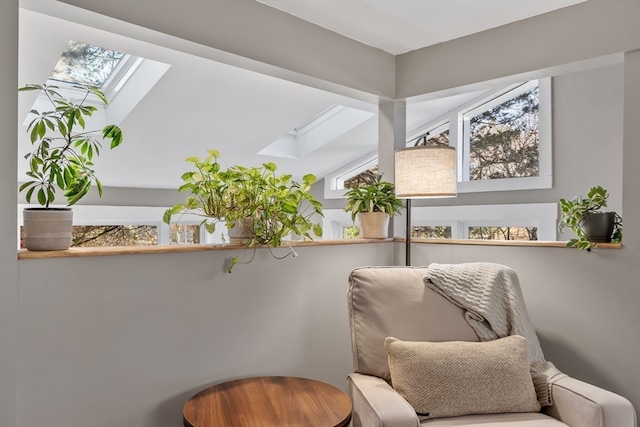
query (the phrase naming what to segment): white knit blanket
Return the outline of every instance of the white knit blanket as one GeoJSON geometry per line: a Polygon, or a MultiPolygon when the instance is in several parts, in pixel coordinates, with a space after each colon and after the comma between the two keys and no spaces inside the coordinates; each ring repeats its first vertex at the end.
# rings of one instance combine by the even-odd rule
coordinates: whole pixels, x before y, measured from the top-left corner
{"type": "Polygon", "coordinates": [[[510,268],[499,264],[491,263],[439,264],[432,263],[428,267],[425,279],[426,285],[446,298],[454,304],[465,310],[465,319],[474,330],[481,341],[488,341],[512,335],[521,335],[527,339],[528,353],[532,376],[539,402],[543,406],[552,406],[551,383],[565,376],[552,363],[545,360],[537,335],[528,315],[516,273],[510,268]]]}

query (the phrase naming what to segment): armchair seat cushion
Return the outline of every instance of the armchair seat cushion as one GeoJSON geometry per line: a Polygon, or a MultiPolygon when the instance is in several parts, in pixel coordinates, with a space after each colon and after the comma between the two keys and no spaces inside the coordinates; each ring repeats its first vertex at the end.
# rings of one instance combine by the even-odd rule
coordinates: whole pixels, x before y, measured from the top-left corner
{"type": "Polygon", "coordinates": [[[422,421],[420,427],[511,427],[567,427],[567,424],[541,413],[504,413],[502,414],[480,415],[471,415],[447,418],[441,418],[422,421]]]}

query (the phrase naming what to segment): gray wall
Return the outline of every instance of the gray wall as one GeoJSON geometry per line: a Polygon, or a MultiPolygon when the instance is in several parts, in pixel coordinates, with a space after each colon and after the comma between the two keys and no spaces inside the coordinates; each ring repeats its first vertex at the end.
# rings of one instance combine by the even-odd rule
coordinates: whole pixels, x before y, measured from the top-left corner
{"type": "Polygon", "coordinates": [[[349,270],[360,265],[388,265],[392,263],[393,243],[297,248],[298,257],[274,262],[265,250],[259,250],[252,264],[236,266],[232,274],[223,273],[225,259],[236,254],[247,260],[251,251],[221,251],[174,254],[27,260],[20,261],[20,350],[18,412],[19,426],[58,427],[100,426],[173,427],[181,424],[182,407],[187,399],[204,387],[230,379],[256,375],[291,375],[315,378],[344,389],[346,376],[352,369],[346,298],[349,270]]]}
{"type": "MultiPolygon", "coordinates": [[[[180,424],[180,409],[185,399],[203,386],[234,377],[264,373],[302,374],[340,385],[351,366],[345,306],[346,276],[353,266],[402,262],[402,244],[301,248],[298,259],[274,262],[261,255],[251,265],[238,267],[232,275],[222,275],[220,265],[227,252],[123,256],[17,261],[15,252],[16,214],[16,160],[17,86],[17,0],[0,0],[0,177],[0,386],[0,427],[151,426],[166,427],[180,424]]],[[[621,393],[640,408],[640,380],[637,362],[640,358],[640,225],[632,220],[640,217],[640,119],[640,50],[640,3],[634,0],[590,0],[575,7],[398,58],[396,95],[406,97],[511,75],[549,69],[572,62],[637,49],[625,55],[623,129],[622,200],[625,234],[623,249],[586,252],[552,248],[505,248],[435,245],[415,245],[414,264],[434,262],[493,261],[510,265],[519,272],[530,312],[540,334],[546,355],[568,373],[621,393]],[[480,58],[501,50],[480,41],[516,40],[534,32],[544,36],[531,57],[503,53],[497,60],[471,67],[456,62],[472,53],[480,58]],[[430,61],[444,58],[449,66],[423,74],[430,61]]],[[[146,1],[112,2],[72,0],[76,3],[205,43],[228,42],[225,47],[252,55],[270,55],[270,66],[281,71],[289,66],[299,78],[307,66],[314,68],[313,82],[326,77],[330,87],[353,85],[355,93],[389,94],[389,57],[348,43],[330,55],[291,64],[291,56],[282,55],[295,41],[283,36],[269,39],[272,44],[258,45],[245,38],[210,37],[211,25],[194,17],[187,26],[182,2],[162,2],[162,8],[149,15],[146,1]],[[343,61],[357,50],[358,63],[343,61]],[[374,63],[384,72],[368,73],[374,63]]],[[[314,30],[319,47],[338,40],[314,30]]],[[[566,165],[568,172],[588,174],[577,166],[566,165]]],[[[276,32],[279,26],[255,29],[276,32]]],[[[231,32],[243,29],[221,26],[231,32]]]]}
{"type": "Polygon", "coordinates": [[[640,408],[640,371],[637,366],[640,355],[640,315],[638,309],[640,298],[640,270],[638,252],[627,248],[619,250],[595,250],[589,253],[561,248],[543,248],[431,245],[413,245],[412,258],[413,264],[476,262],[495,262],[510,266],[517,272],[531,319],[537,331],[545,357],[552,362],[562,371],[581,380],[615,391],[631,400],[636,408],[640,408]]]}
{"type": "Polygon", "coordinates": [[[0,86],[0,427],[16,426],[17,353],[18,287],[16,245],[17,161],[17,107],[17,93],[18,21],[18,0],[1,0],[0,5],[0,86]]]}
{"type": "MultiPolygon", "coordinates": [[[[591,186],[600,185],[610,192],[608,207],[620,214],[622,207],[622,174],[624,79],[624,68],[623,55],[618,55],[612,64],[561,74],[552,78],[552,108],[553,188],[518,191],[504,191],[473,193],[459,193],[456,198],[432,199],[417,199],[412,202],[414,207],[429,206],[473,205],[531,203],[555,203],[561,198],[570,198],[576,195],[585,195],[591,186]]],[[[314,194],[321,199],[325,208],[342,208],[345,203],[343,199],[322,199],[324,182],[320,182],[314,194]]],[[[568,236],[561,236],[560,240],[569,240],[568,236]]]]}

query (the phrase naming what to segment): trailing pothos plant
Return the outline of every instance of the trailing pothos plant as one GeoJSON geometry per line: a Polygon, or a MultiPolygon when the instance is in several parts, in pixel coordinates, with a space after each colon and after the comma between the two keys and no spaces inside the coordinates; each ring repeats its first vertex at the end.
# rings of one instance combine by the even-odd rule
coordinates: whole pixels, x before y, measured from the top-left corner
{"type": "MultiPolygon", "coordinates": [[[[179,187],[179,191],[191,194],[184,203],[178,203],[164,212],[163,221],[169,224],[174,215],[193,214],[203,217],[202,224],[209,233],[214,232],[217,223],[224,222],[228,228],[234,228],[239,220],[249,227],[250,234],[247,240],[247,247],[255,248],[261,245],[270,248],[281,246],[286,238],[292,235],[312,239],[312,234],[318,237],[322,235],[321,224],[311,222],[314,215],[322,216],[322,205],[310,193],[311,186],[316,180],[314,175],[308,174],[303,177],[302,182],[292,181],[292,174],[276,175],[277,166],[270,162],[258,167],[233,166],[223,170],[218,161],[220,153],[216,150],[208,150],[207,156],[202,160],[198,157],[190,157],[185,160],[193,165],[193,170],[186,172],[181,177],[184,183],[179,187]]],[[[230,260],[227,270],[229,273],[240,260],[237,256],[230,260]]],[[[292,249],[285,257],[291,254],[297,256],[292,249]]],[[[272,251],[274,257],[278,258],[272,251]]]]}
{"type": "Polygon", "coordinates": [[[92,185],[96,184],[100,197],[102,194],[102,186],[93,169],[93,157],[99,155],[102,146],[98,136],[110,141],[110,149],[118,147],[124,141],[121,129],[113,124],[104,126],[101,130],[85,130],[85,120],[98,110],[96,106],[88,104],[90,95],[94,95],[106,106],[108,102],[102,91],[97,86],[79,85],[72,85],[79,95],[77,99],[69,99],[63,96],[58,86],[50,85],[27,84],[18,91],[42,91],[51,105],[51,109],[41,111],[34,109],[29,112],[35,116],[27,127],[31,142],[36,148],[24,157],[29,161],[30,168],[26,174],[30,179],[19,187],[20,191],[26,191],[25,198],[29,204],[34,195],[38,203],[47,208],[54,202],[57,188],[62,191],[69,206],[73,205],[88,193],[92,185]]]}
{"type": "MultiPolygon", "coordinates": [[[[582,250],[589,250],[596,245],[588,239],[589,238],[583,229],[585,217],[589,214],[599,212],[601,208],[606,207],[609,194],[606,189],[600,186],[595,186],[590,188],[586,197],[576,196],[568,200],[564,199],[560,199],[561,217],[558,226],[558,231],[562,233],[567,226],[576,234],[577,238],[571,239],[566,244],[567,247],[575,247],[582,250]]],[[[621,242],[622,238],[622,221],[619,215],[614,212],[610,212],[614,216],[613,229],[611,237],[611,242],[621,242]]]]}
{"type": "Polygon", "coordinates": [[[347,201],[344,210],[351,213],[352,222],[358,213],[375,212],[382,212],[386,213],[391,217],[400,212],[400,209],[404,206],[402,200],[397,197],[395,193],[395,187],[393,183],[382,180],[382,175],[377,175],[373,182],[360,187],[355,187],[348,190],[345,194],[347,201]]]}

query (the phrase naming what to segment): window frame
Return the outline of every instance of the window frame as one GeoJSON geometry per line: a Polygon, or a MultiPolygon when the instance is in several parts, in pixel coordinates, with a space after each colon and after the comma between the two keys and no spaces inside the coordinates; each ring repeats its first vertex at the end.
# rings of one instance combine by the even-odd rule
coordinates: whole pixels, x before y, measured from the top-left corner
{"type": "MultiPolygon", "coordinates": [[[[475,205],[443,206],[413,206],[411,213],[412,217],[411,226],[450,226],[452,233],[452,240],[468,240],[468,226],[534,226],[538,228],[538,241],[557,241],[557,232],[556,227],[558,216],[557,203],[525,203],[518,204],[475,205]]],[[[342,239],[342,226],[353,225],[350,214],[341,209],[323,209],[323,239],[342,239]]],[[[395,236],[406,236],[406,221],[394,221],[395,236]]]]}
{"type": "Polygon", "coordinates": [[[412,226],[452,226],[452,239],[468,239],[468,226],[529,226],[538,228],[538,241],[557,241],[557,232],[556,228],[558,212],[556,203],[526,203],[522,204],[472,205],[425,207],[412,207],[412,226]]]}
{"type": "Polygon", "coordinates": [[[449,113],[451,122],[456,124],[450,127],[450,145],[456,147],[457,163],[457,193],[469,193],[493,191],[504,191],[551,188],[553,183],[552,174],[552,117],[551,78],[540,78],[488,92],[449,113]],[[508,178],[472,181],[468,180],[469,168],[469,140],[464,140],[465,128],[469,122],[469,118],[498,105],[531,89],[537,83],[539,90],[539,109],[538,113],[539,121],[539,176],[531,177],[508,178]]]}
{"type": "MultiPolygon", "coordinates": [[[[552,77],[545,77],[517,83],[487,91],[470,101],[463,104],[407,134],[408,146],[412,145],[427,132],[431,134],[438,130],[443,131],[448,127],[449,133],[449,145],[456,148],[458,181],[457,188],[457,193],[470,193],[494,191],[505,191],[552,188],[553,182],[552,119],[552,77]],[[468,162],[461,147],[464,122],[464,116],[476,111],[482,111],[499,104],[528,90],[537,83],[539,90],[539,175],[534,177],[507,178],[477,181],[463,181],[463,169],[468,170],[468,162]],[[515,89],[517,93],[510,93],[515,89]]],[[[339,182],[369,168],[378,161],[378,154],[374,152],[335,171],[325,176],[324,181],[324,199],[335,199],[344,198],[344,190],[339,188],[339,182]]]]}
{"type": "Polygon", "coordinates": [[[344,187],[344,181],[378,164],[378,155],[376,151],[351,163],[325,176],[324,181],[324,199],[343,199],[347,190],[344,187]]]}

